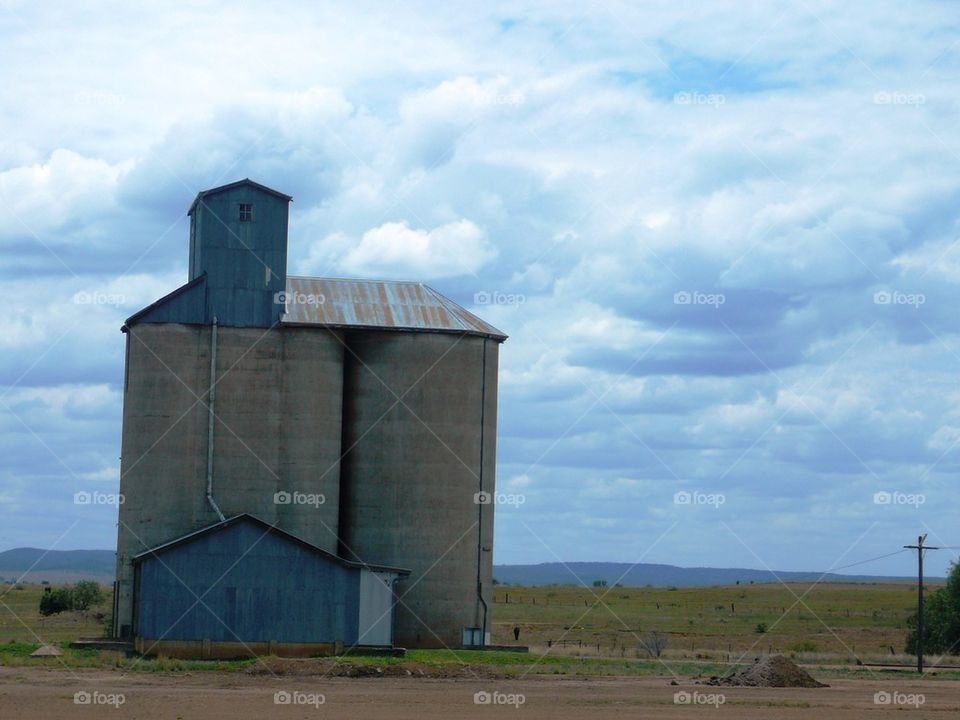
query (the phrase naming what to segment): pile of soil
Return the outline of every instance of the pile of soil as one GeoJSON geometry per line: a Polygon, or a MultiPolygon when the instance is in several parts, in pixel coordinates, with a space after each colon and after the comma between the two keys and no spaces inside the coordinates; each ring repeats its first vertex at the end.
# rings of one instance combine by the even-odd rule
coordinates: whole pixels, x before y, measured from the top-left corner
{"type": "Polygon", "coordinates": [[[789,659],[781,655],[774,655],[756,659],[752,665],[724,678],[713,678],[706,684],[721,686],[763,687],[804,688],[817,688],[830,686],[819,682],[789,659]]]}

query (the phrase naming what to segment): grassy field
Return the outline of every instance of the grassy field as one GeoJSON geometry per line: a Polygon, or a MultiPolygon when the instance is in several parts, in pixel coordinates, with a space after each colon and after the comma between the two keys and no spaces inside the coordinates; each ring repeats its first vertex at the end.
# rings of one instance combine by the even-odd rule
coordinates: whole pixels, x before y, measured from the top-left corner
{"type": "Polygon", "coordinates": [[[112,604],[112,588],[103,587],[106,599],[103,604],[85,613],[63,613],[45,618],[39,614],[39,603],[45,587],[39,584],[28,584],[13,586],[7,583],[0,583],[0,644],[12,642],[35,643],[40,641],[52,643],[75,640],[81,637],[98,637],[104,635],[104,622],[112,604]]]}
{"type": "MultiPolygon", "coordinates": [[[[411,663],[422,667],[456,666],[466,662],[503,669],[507,674],[522,674],[534,663],[536,673],[612,675],[663,674],[666,669],[685,676],[720,674],[732,662],[770,652],[787,653],[802,663],[831,668],[830,673],[861,673],[856,662],[911,662],[911,658],[901,654],[907,630],[905,621],[915,607],[914,588],[899,584],[824,584],[812,587],[801,585],[750,585],[689,589],[540,587],[530,588],[497,586],[493,608],[492,640],[496,645],[529,645],[531,654],[457,651],[410,651],[404,660],[381,658],[349,658],[351,665],[411,663]],[[646,647],[654,630],[668,641],[661,658],[652,658],[646,647]],[[513,627],[520,627],[519,644],[513,640],[513,627]]],[[[86,613],[65,613],[45,619],[37,611],[44,587],[28,584],[18,588],[0,584],[0,665],[35,664],[28,656],[41,641],[64,645],[78,638],[102,636],[111,601],[108,587],[104,604],[86,613]]],[[[160,658],[136,663],[138,671],[245,668],[257,662],[193,663],[160,658]]],[[[130,661],[114,654],[68,649],[65,661],[74,666],[127,666],[130,661]]]]}
{"type": "Polygon", "coordinates": [[[907,632],[905,620],[916,607],[915,588],[901,584],[882,584],[758,585],[749,585],[687,589],[542,587],[530,588],[497,586],[493,608],[493,641],[498,644],[513,644],[513,627],[520,627],[520,642],[538,650],[559,647],[559,652],[576,652],[612,657],[641,653],[651,630],[666,634],[671,654],[682,653],[716,658],[746,652],[785,652],[833,655],[841,660],[901,654],[907,632]]]}

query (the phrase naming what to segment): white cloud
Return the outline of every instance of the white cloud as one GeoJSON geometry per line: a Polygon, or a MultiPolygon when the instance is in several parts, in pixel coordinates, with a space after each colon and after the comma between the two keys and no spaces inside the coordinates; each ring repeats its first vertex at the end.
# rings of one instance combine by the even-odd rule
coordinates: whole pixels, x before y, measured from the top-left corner
{"type": "Polygon", "coordinates": [[[346,254],[341,263],[342,269],[359,275],[395,278],[419,278],[428,279],[475,274],[496,256],[496,250],[479,227],[469,220],[462,219],[428,230],[411,228],[406,222],[389,222],[365,232],[357,245],[346,254]]]}
{"type": "MultiPolygon", "coordinates": [[[[46,162],[15,167],[0,173],[0,197],[4,204],[4,217],[8,219],[0,227],[0,237],[10,238],[38,234],[45,235],[69,223],[73,225],[82,224],[115,208],[114,197],[119,183],[133,166],[132,160],[111,164],[101,158],[90,158],[68,149],[54,150],[46,162]]],[[[58,242],[47,237],[46,242],[58,242]]]]}
{"type": "Polygon", "coordinates": [[[511,488],[518,488],[527,487],[533,484],[533,480],[528,474],[521,474],[512,477],[507,480],[507,486],[511,488]]]}

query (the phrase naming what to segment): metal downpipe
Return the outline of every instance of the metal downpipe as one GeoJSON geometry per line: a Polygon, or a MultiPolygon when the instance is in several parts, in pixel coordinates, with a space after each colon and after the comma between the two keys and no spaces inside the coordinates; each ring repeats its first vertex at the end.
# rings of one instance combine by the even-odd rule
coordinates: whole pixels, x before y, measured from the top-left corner
{"type": "Polygon", "coordinates": [[[218,321],[214,315],[211,332],[210,369],[208,400],[207,404],[208,410],[208,435],[207,458],[206,494],[207,501],[218,517],[221,522],[226,519],[214,499],[213,494],[214,431],[215,417],[216,367],[218,328],[218,321]]]}
{"type": "MultiPolygon", "coordinates": [[[[486,645],[488,607],[482,595],[483,589],[481,575],[483,544],[483,513],[484,503],[480,502],[478,506],[477,570],[477,597],[483,608],[481,647],[486,645]]],[[[483,484],[485,416],[486,392],[486,371],[487,339],[483,338],[482,370],[481,405],[480,419],[481,423],[480,444],[479,482],[478,494],[484,492],[483,484]]]]}

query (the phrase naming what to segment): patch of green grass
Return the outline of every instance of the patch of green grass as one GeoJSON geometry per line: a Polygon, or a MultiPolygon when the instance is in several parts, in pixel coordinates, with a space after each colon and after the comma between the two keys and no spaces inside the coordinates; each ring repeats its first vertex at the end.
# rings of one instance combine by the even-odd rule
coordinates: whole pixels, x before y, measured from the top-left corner
{"type": "Polygon", "coordinates": [[[112,587],[102,586],[105,597],[103,603],[87,612],[68,611],[47,617],[40,616],[39,604],[46,588],[56,589],[60,585],[22,584],[14,587],[7,583],[0,583],[0,646],[12,640],[21,643],[50,643],[71,642],[81,637],[102,637],[104,633],[104,617],[112,606],[112,587]]]}
{"type": "Polygon", "coordinates": [[[723,674],[730,669],[724,664],[705,664],[673,661],[668,664],[649,659],[642,660],[588,657],[581,657],[559,654],[542,655],[504,651],[445,650],[410,650],[403,658],[341,657],[343,663],[370,665],[399,664],[409,663],[439,668],[465,665],[492,668],[507,674],[520,675],[553,674],[599,676],[658,676],[669,675],[671,670],[679,675],[698,675],[709,676],[723,674]]]}
{"type": "Polygon", "coordinates": [[[0,664],[6,658],[29,657],[29,655],[40,647],[38,644],[24,643],[11,641],[0,645],[0,664]]]}

